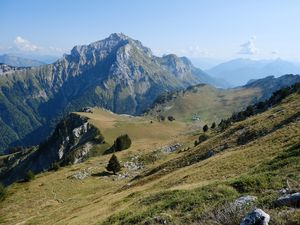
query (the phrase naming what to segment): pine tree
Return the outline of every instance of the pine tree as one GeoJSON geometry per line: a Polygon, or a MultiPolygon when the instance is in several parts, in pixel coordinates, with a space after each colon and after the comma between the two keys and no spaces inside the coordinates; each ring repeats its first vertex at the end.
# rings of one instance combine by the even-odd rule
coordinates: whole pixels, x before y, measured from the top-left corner
{"type": "Polygon", "coordinates": [[[206,132],[208,131],[208,125],[206,125],[203,127],[203,131],[206,132]]]}
{"type": "Polygon", "coordinates": [[[216,123],[214,121],[211,126],[212,130],[213,129],[216,127],[216,123]]]}
{"type": "Polygon", "coordinates": [[[121,166],[118,160],[118,159],[115,154],[113,154],[109,161],[107,167],[105,168],[109,171],[111,171],[115,174],[121,170],[121,166]]]}

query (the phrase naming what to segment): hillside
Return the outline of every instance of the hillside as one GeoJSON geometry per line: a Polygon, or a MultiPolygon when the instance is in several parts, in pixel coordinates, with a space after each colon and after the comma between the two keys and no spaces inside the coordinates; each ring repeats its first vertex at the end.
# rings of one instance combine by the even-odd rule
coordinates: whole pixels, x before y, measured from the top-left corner
{"type": "Polygon", "coordinates": [[[222,119],[228,117],[233,113],[241,110],[250,104],[267,99],[276,91],[284,87],[287,87],[297,82],[300,82],[300,75],[286,75],[276,78],[272,76],[261,79],[255,80],[242,87],[229,89],[218,89],[211,86],[202,84],[190,87],[184,90],[163,94],[157,98],[153,105],[145,114],[154,117],[164,116],[165,117],[172,116],[177,120],[203,125],[207,123],[210,124],[214,122],[218,123],[222,119]]]}
{"type": "Polygon", "coordinates": [[[281,98],[273,98],[274,104],[263,111],[238,122],[233,122],[225,130],[211,129],[205,134],[209,139],[195,146],[194,142],[203,132],[199,130],[194,130],[178,121],[151,122],[148,118],[117,115],[98,109],[93,109],[93,113],[79,113],[79,115],[89,118],[89,122],[99,129],[109,144],[120,134],[128,133],[133,139],[133,144],[130,149],[115,153],[124,167],[118,175],[110,175],[104,170],[111,155],[95,156],[82,163],[64,167],[56,171],[45,172],[37,175],[35,180],[25,183],[15,183],[8,188],[7,195],[0,207],[1,223],[6,224],[160,224],[238,224],[247,212],[255,205],[271,215],[270,224],[297,225],[300,217],[299,209],[278,208],[272,203],[283,194],[279,192],[288,186],[288,191],[299,190],[300,174],[299,162],[300,126],[299,114],[300,108],[300,98],[299,89],[294,89],[293,93],[288,92],[281,98]],[[244,208],[235,208],[230,205],[238,198],[247,195],[256,196],[254,202],[244,208]],[[173,146],[177,143],[181,146],[169,151],[169,146],[173,146]],[[87,174],[81,179],[76,178],[78,174],[87,174]]]}
{"type": "Polygon", "coordinates": [[[0,104],[1,108],[0,121],[0,133],[3,138],[0,141],[0,153],[9,146],[37,144],[48,136],[54,128],[59,119],[73,111],[77,111],[86,106],[96,106],[105,108],[117,113],[123,113],[135,115],[139,114],[149,107],[159,94],[168,91],[173,91],[202,82],[213,84],[214,80],[202,71],[193,67],[189,60],[172,55],[161,57],[154,56],[149,48],[143,46],[142,43],[123,34],[112,34],[106,39],[92,43],[88,45],[76,46],[72,49],[70,54],[51,64],[6,74],[0,77],[0,104]]]}
{"type": "Polygon", "coordinates": [[[243,58],[239,58],[222,63],[206,71],[210,75],[217,78],[226,80],[226,81],[233,86],[241,86],[246,84],[249,80],[254,79],[260,79],[266,76],[279,76],[283,74],[300,74],[300,64],[280,59],[272,60],[254,60],[243,58]]]}

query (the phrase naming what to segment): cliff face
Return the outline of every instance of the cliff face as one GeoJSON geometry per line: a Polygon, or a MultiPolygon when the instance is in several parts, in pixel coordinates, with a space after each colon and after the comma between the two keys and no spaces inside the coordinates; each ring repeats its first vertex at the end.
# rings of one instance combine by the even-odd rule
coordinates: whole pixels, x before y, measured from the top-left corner
{"type": "Polygon", "coordinates": [[[67,118],[63,119],[57,126],[52,135],[44,142],[36,148],[27,149],[10,155],[4,156],[1,160],[1,168],[0,172],[1,180],[4,184],[9,184],[15,181],[22,179],[26,173],[30,170],[35,173],[37,173],[51,169],[54,163],[61,165],[73,164],[81,162],[88,158],[90,151],[94,143],[101,144],[104,140],[104,139],[99,130],[87,121],[87,118],[82,117],[75,114],[70,114],[67,118]]]}

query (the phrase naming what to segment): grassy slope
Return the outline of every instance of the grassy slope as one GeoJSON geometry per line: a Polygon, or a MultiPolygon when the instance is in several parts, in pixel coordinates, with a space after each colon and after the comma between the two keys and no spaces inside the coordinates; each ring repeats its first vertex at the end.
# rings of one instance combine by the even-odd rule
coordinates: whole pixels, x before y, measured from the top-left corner
{"type": "Polygon", "coordinates": [[[200,121],[204,123],[211,123],[214,121],[219,122],[223,118],[229,117],[233,112],[238,111],[245,107],[249,105],[255,97],[259,98],[261,96],[261,92],[258,88],[240,89],[231,89],[227,90],[217,89],[212,87],[208,85],[203,86],[195,87],[185,92],[179,92],[175,99],[172,100],[160,105],[158,105],[149,112],[150,115],[156,115],[160,114],[166,116],[172,115],[178,120],[187,122],[192,120],[193,115],[200,115],[200,121]],[[162,112],[157,113],[156,110],[162,110],[162,112]]]}
{"type": "MultiPolygon", "coordinates": [[[[116,180],[112,177],[98,176],[91,176],[82,181],[67,179],[68,176],[84,168],[93,167],[95,174],[103,172],[110,155],[95,157],[84,163],[63,168],[57,172],[49,172],[41,174],[32,182],[12,185],[9,189],[7,198],[1,205],[0,211],[2,220],[4,224],[115,224],[138,224],[162,212],[168,213],[175,224],[185,223],[190,224],[199,220],[203,212],[211,211],[228,201],[244,194],[253,194],[259,197],[258,206],[262,207],[272,216],[273,224],[278,224],[282,218],[277,218],[277,209],[269,208],[270,202],[278,196],[277,190],[283,187],[287,178],[296,186],[300,182],[299,151],[296,146],[300,143],[300,120],[288,123],[284,121],[300,111],[300,94],[293,94],[287,98],[279,105],[264,113],[251,117],[243,122],[235,123],[223,133],[209,132],[210,139],[199,145],[188,150],[169,154],[164,154],[154,163],[147,164],[141,178],[132,181],[128,179],[116,180]],[[258,131],[263,129],[267,131],[266,135],[244,145],[237,145],[236,140],[245,129],[258,131]],[[224,143],[228,144],[229,148],[205,160],[196,159],[208,150],[213,149],[224,143]]],[[[131,156],[138,154],[149,154],[153,150],[168,143],[180,142],[191,146],[198,135],[190,133],[182,133],[186,126],[179,122],[174,123],[166,122],[160,123],[156,122],[152,123],[144,118],[133,118],[114,115],[97,109],[94,114],[84,114],[90,117],[92,122],[98,126],[110,145],[117,135],[127,132],[132,138],[134,145],[128,150],[116,154],[124,162],[131,156]]],[[[288,217],[293,218],[299,216],[299,211],[295,211],[288,217]]]]}

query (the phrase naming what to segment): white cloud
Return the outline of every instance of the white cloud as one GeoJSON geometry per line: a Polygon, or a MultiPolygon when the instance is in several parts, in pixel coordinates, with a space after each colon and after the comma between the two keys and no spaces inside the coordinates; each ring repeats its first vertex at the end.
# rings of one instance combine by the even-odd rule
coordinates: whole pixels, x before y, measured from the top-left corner
{"type": "Polygon", "coordinates": [[[5,46],[0,44],[0,53],[2,54],[6,53],[11,54],[25,54],[44,55],[51,55],[56,56],[61,55],[69,50],[64,48],[52,47],[54,46],[46,47],[37,45],[26,39],[20,36],[17,36],[13,41],[11,45],[7,45],[5,46]]]}
{"type": "Polygon", "coordinates": [[[241,44],[240,47],[241,48],[239,52],[237,53],[240,54],[244,54],[253,55],[259,53],[259,51],[255,45],[255,43],[256,37],[254,36],[250,38],[250,40],[245,43],[241,44]]]}
{"type": "Polygon", "coordinates": [[[41,50],[39,49],[41,48],[36,45],[25,39],[20,36],[17,36],[15,40],[14,41],[15,46],[20,50],[22,51],[35,52],[39,50],[41,50]]]}

